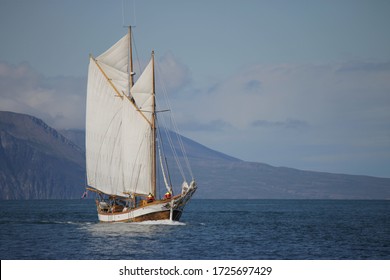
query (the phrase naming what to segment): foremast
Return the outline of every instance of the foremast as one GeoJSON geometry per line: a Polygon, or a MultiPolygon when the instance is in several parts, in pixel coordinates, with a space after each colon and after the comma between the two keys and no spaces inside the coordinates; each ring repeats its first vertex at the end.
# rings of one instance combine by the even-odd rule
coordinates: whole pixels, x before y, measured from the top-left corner
{"type": "Polygon", "coordinates": [[[133,87],[134,83],[133,77],[135,74],[133,68],[132,49],[132,31],[131,26],[128,26],[129,42],[129,50],[128,57],[129,55],[128,61],[129,59],[128,79],[129,88],[128,93],[129,97],[131,94],[131,88],[133,87]]]}

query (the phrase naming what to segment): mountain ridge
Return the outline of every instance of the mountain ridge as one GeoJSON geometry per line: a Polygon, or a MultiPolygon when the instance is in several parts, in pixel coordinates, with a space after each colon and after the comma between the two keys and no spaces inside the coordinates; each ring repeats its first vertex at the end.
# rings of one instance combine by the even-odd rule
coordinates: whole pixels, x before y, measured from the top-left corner
{"type": "MultiPolygon", "coordinates": [[[[183,142],[199,187],[195,197],[199,198],[282,199],[390,199],[390,178],[383,178],[361,175],[353,175],[301,170],[287,167],[276,167],[263,163],[247,162],[213,150],[188,138],[183,137],[183,142]]],[[[85,161],[84,146],[85,132],[81,130],[57,130],[47,125],[44,121],[29,115],[9,112],[0,112],[0,199],[36,199],[59,198],[79,198],[85,187],[85,161]]],[[[172,170],[171,177],[180,179],[172,182],[177,185],[181,185],[181,175],[172,170]]],[[[168,161],[173,161],[172,156],[168,154],[168,161]]]]}

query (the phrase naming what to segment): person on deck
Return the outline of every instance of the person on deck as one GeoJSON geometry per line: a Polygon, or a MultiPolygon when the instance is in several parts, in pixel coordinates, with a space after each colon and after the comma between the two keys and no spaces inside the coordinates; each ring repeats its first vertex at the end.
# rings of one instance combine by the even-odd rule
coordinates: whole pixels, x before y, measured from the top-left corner
{"type": "Polygon", "coordinates": [[[166,199],[170,199],[172,196],[171,191],[170,193],[169,191],[165,193],[164,198],[166,199]]]}
{"type": "Polygon", "coordinates": [[[154,201],[155,200],[154,197],[150,192],[149,195],[147,197],[147,202],[149,203],[154,201]]]}

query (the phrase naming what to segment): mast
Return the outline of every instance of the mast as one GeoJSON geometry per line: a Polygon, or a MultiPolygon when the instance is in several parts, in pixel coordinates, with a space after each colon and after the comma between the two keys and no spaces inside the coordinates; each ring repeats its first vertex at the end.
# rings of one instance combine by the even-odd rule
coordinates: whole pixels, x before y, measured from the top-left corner
{"type": "Polygon", "coordinates": [[[151,54],[152,58],[152,87],[152,93],[153,97],[152,106],[152,193],[156,198],[156,145],[156,115],[155,110],[156,112],[155,87],[155,79],[154,58],[154,49],[151,54]]]}
{"type": "Polygon", "coordinates": [[[129,42],[129,66],[128,73],[129,89],[128,94],[130,97],[131,93],[131,88],[132,88],[134,84],[133,77],[134,73],[133,70],[133,66],[132,49],[132,33],[131,26],[128,26],[129,42]]]}

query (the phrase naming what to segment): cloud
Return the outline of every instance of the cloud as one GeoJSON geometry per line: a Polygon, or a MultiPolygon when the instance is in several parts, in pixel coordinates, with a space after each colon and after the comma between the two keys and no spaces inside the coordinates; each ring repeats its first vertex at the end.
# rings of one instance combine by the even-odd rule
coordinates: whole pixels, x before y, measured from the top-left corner
{"type": "Polygon", "coordinates": [[[250,124],[254,127],[273,128],[278,128],[297,129],[301,129],[308,128],[309,124],[305,121],[300,120],[288,119],[289,120],[281,121],[277,121],[259,120],[255,120],[250,124]]]}
{"type": "Polygon", "coordinates": [[[259,80],[253,79],[245,83],[244,88],[245,92],[252,93],[259,93],[261,89],[261,82],[259,80]]]}
{"type": "Polygon", "coordinates": [[[379,62],[365,61],[351,61],[340,65],[338,69],[339,72],[358,71],[367,72],[365,73],[372,72],[389,72],[390,70],[390,61],[379,62]]]}
{"type": "MultiPolygon", "coordinates": [[[[375,162],[374,155],[380,151],[387,156],[390,149],[390,62],[355,61],[351,62],[319,64],[252,65],[222,80],[216,80],[207,87],[194,89],[193,94],[187,94],[175,107],[185,111],[178,120],[180,127],[187,126],[186,135],[206,145],[245,160],[262,161],[277,165],[295,166],[301,168],[340,172],[341,163],[337,161],[339,154],[343,154],[343,164],[347,164],[349,158],[357,167],[356,158],[362,159],[359,170],[381,168],[384,162],[383,158],[375,162]],[[199,129],[213,126],[205,126],[215,120],[227,126],[215,126],[215,129],[199,129]],[[319,160],[324,158],[330,159],[326,163],[319,160]]],[[[390,165],[390,157],[386,160],[390,165]]]]}
{"type": "Polygon", "coordinates": [[[255,126],[268,126],[301,127],[309,125],[326,125],[350,127],[353,122],[362,125],[368,120],[376,120],[381,122],[390,116],[390,68],[386,69],[387,62],[376,64],[361,63],[367,67],[359,66],[358,68],[372,69],[376,68],[382,71],[370,71],[369,75],[360,71],[339,71],[349,67],[350,63],[316,65],[254,65],[212,86],[212,91],[207,88],[203,90],[204,94],[197,93],[191,101],[192,107],[202,108],[202,114],[192,114],[190,118],[202,122],[212,119],[220,119],[238,128],[249,128],[255,126]],[[261,91],[261,94],[251,94],[254,90],[261,91]]]}
{"type": "Polygon", "coordinates": [[[168,92],[176,92],[181,89],[187,85],[191,82],[191,75],[188,67],[179,61],[171,52],[167,52],[159,59],[157,64],[158,72],[157,79],[161,74],[163,81],[157,81],[158,83],[161,82],[168,92]]]}
{"type": "Polygon", "coordinates": [[[50,125],[56,128],[83,128],[85,116],[85,102],[86,82],[86,78],[64,77],[60,77],[48,78],[38,73],[27,63],[22,63],[18,65],[12,65],[5,62],[0,62],[0,110],[4,110],[30,114],[41,118],[50,125]]]}
{"type": "Polygon", "coordinates": [[[184,130],[189,129],[192,131],[205,132],[216,131],[220,131],[227,130],[232,128],[231,124],[228,123],[222,120],[211,120],[211,121],[203,123],[197,122],[190,122],[181,125],[184,127],[184,130]]]}

